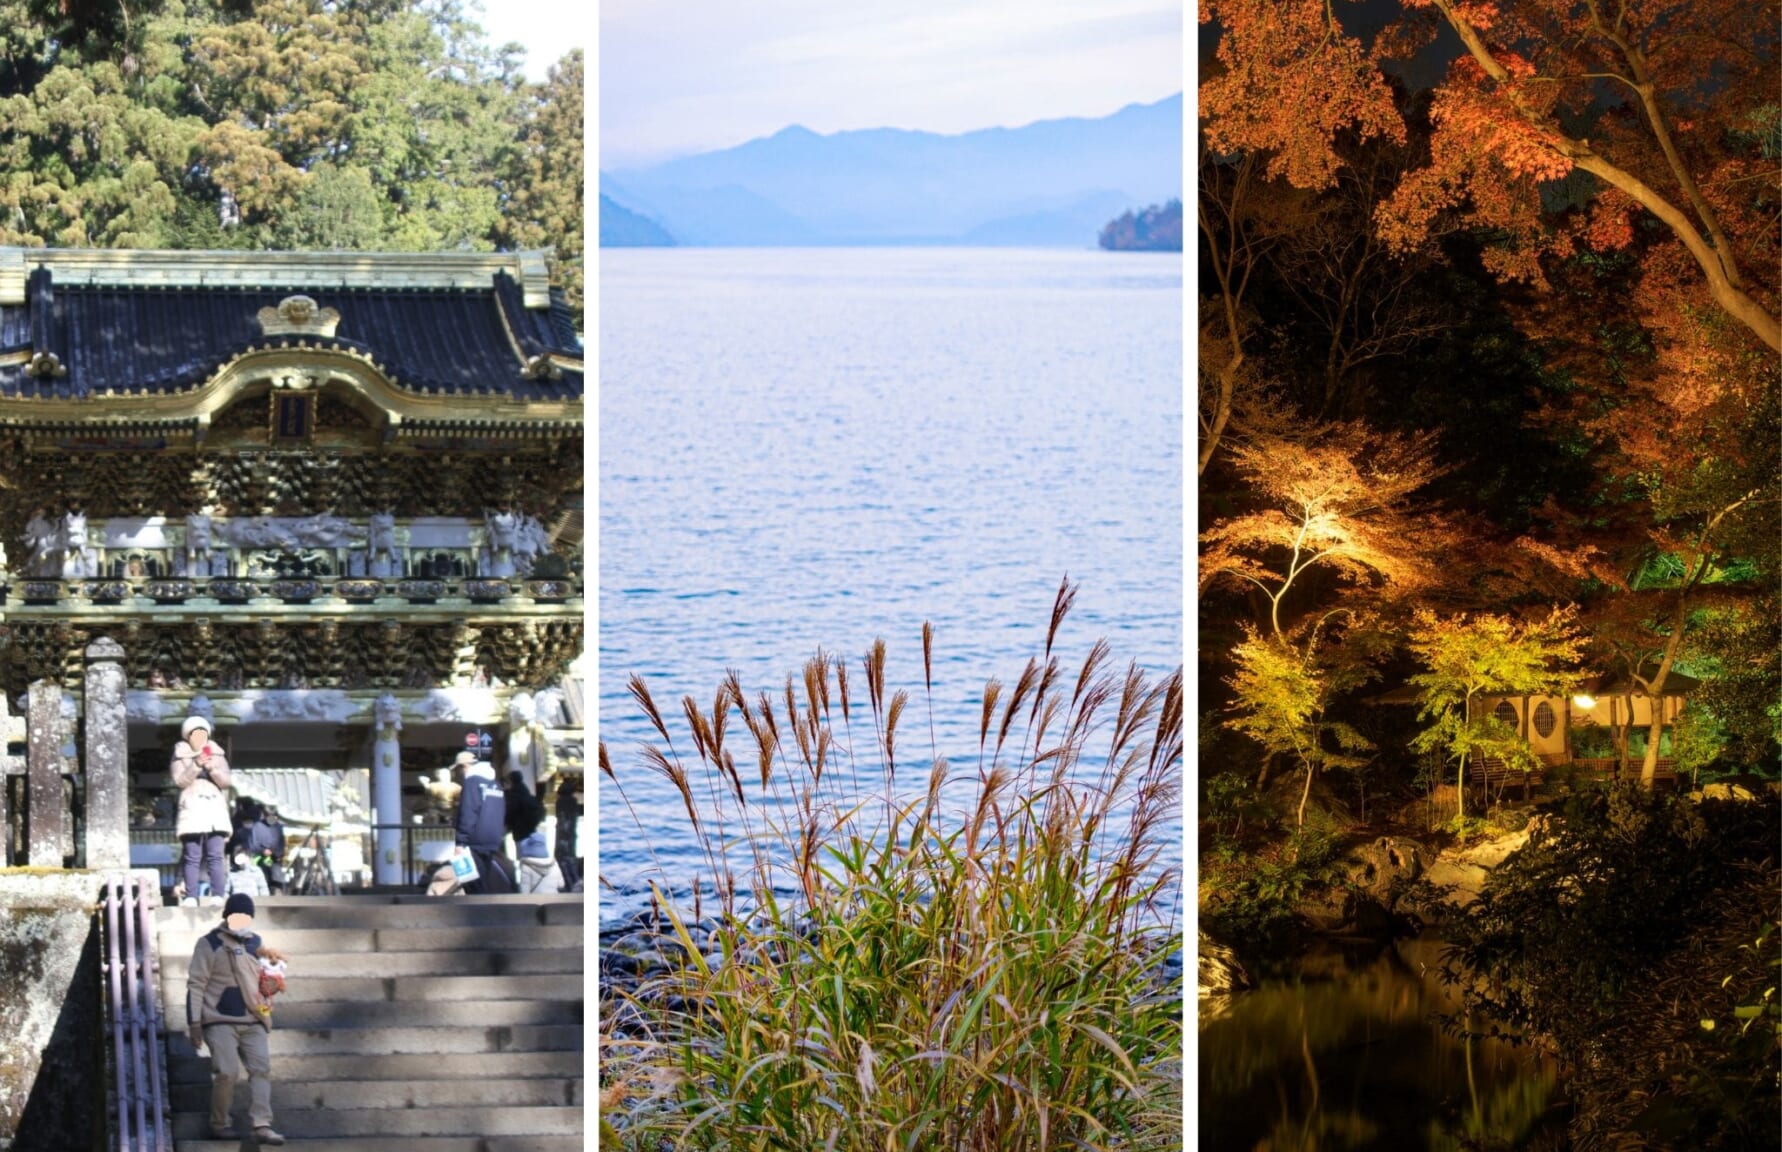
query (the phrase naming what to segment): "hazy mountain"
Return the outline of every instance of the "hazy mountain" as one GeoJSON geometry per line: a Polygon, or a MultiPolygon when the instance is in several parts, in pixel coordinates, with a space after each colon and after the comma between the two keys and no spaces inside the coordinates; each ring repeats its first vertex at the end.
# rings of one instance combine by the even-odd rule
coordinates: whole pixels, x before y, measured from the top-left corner
{"type": "Polygon", "coordinates": [[[599,198],[599,243],[601,247],[648,247],[671,246],[675,244],[674,238],[652,219],[627,209],[603,194],[599,198]]]}
{"type": "Polygon", "coordinates": [[[683,243],[711,245],[803,245],[965,243],[1094,246],[1100,225],[1125,209],[1181,196],[1182,98],[1178,95],[1150,105],[1132,105],[1101,119],[1072,118],[949,136],[888,128],[821,135],[797,126],[726,150],[676,159],[654,166],[601,174],[601,193],[631,212],[654,219],[683,243]]]}

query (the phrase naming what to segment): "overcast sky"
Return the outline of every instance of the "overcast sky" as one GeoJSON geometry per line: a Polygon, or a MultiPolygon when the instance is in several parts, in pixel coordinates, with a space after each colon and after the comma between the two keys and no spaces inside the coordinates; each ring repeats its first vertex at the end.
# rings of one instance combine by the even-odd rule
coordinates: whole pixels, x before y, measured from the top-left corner
{"type": "Polygon", "coordinates": [[[733,145],[797,123],[820,132],[885,126],[952,133],[1067,116],[1103,116],[1133,102],[1152,102],[1182,90],[1184,4],[1164,0],[600,0],[600,167],[610,169],[733,145]]]}
{"type": "Polygon", "coordinates": [[[521,43],[527,50],[524,71],[529,80],[543,81],[551,65],[578,46],[586,52],[590,49],[592,26],[591,4],[586,0],[482,0],[476,20],[485,30],[491,43],[498,45],[511,41],[521,43]]]}

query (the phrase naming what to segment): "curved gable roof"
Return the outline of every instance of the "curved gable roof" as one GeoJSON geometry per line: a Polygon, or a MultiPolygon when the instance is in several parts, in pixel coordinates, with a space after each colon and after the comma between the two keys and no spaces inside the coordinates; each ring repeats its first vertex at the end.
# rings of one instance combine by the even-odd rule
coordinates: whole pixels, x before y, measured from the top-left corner
{"type": "Polygon", "coordinates": [[[522,284],[498,258],[485,258],[482,268],[461,258],[441,258],[436,283],[428,283],[428,257],[401,256],[403,267],[421,272],[381,277],[361,253],[333,269],[322,255],[287,270],[271,260],[264,283],[208,283],[242,277],[243,254],[188,254],[184,263],[162,260],[154,276],[136,273],[121,259],[72,283],[58,283],[52,256],[30,270],[13,301],[0,286],[0,398],[82,400],[108,396],[176,393],[196,388],[245,352],[284,347],[333,348],[371,359],[398,388],[429,394],[496,395],[519,401],[574,401],[582,396],[581,352],[562,293],[522,284]],[[258,315],[294,295],[303,295],[340,314],[333,332],[267,336],[258,315]],[[310,271],[304,279],[276,280],[276,276],[310,271]],[[207,262],[219,269],[207,278],[207,262]]]}

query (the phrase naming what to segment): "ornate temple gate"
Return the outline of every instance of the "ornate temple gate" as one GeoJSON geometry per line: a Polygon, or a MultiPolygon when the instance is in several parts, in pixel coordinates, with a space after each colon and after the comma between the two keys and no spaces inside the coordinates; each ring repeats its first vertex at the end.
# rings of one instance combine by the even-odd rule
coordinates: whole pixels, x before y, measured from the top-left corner
{"type": "MultiPolygon", "coordinates": [[[[324,775],[359,786],[360,825],[378,824],[371,857],[384,884],[402,879],[398,842],[428,800],[418,778],[449,762],[468,728],[490,729],[529,779],[538,749],[552,748],[557,769],[580,773],[580,721],[539,719],[581,652],[582,352],[563,294],[549,285],[543,254],[210,253],[0,249],[0,328],[20,342],[0,345],[0,688],[14,702],[38,683],[60,686],[62,710],[85,708],[87,646],[103,635],[120,644],[125,769],[136,793],[90,788],[91,773],[60,772],[83,802],[72,811],[116,827],[120,802],[143,859],[174,851],[166,760],[187,712],[206,715],[237,769],[324,775]]],[[[50,770],[33,777],[21,756],[12,795],[41,791],[40,845],[18,844],[19,858],[54,856],[50,770]]],[[[52,724],[26,726],[52,742],[52,724]]]]}

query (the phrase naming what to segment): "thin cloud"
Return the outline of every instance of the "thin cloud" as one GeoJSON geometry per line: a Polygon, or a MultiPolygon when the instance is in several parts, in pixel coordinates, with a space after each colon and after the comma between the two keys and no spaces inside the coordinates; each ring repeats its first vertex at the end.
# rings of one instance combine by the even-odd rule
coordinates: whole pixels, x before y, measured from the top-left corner
{"type": "Polygon", "coordinates": [[[763,0],[743,6],[708,0],[649,3],[639,0],[605,0],[602,11],[601,103],[603,167],[732,145],[796,123],[824,132],[883,126],[954,132],[1068,116],[1102,116],[1130,103],[1152,101],[1182,90],[1181,56],[1184,8],[1152,0],[1108,0],[1087,6],[1079,0],[976,0],[948,5],[927,0],[891,0],[868,6],[797,0],[763,0]]]}

